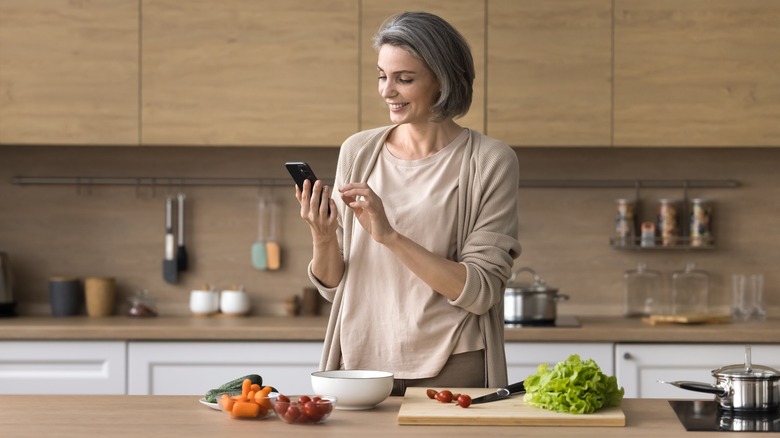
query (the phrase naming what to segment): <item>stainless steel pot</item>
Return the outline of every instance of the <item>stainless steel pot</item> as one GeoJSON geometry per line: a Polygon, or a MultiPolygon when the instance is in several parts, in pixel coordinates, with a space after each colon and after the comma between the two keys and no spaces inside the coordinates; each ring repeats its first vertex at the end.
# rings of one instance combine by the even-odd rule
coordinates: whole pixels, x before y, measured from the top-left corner
{"type": "Polygon", "coordinates": [[[730,365],[713,370],[712,375],[717,379],[715,384],[685,381],[665,382],[687,390],[713,394],[722,409],[743,412],[777,412],[780,408],[780,371],[769,367],[752,364],[751,355],[751,348],[747,345],[744,364],[730,365]]]}
{"type": "Polygon", "coordinates": [[[569,300],[569,296],[558,293],[558,289],[549,287],[533,269],[527,267],[523,267],[514,272],[505,291],[504,298],[504,315],[505,323],[509,325],[540,324],[553,324],[557,316],[557,301],[569,300]],[[533,275],[533,283],[521,283],[517,281],[518,274],[526,272],[533,275]]]}

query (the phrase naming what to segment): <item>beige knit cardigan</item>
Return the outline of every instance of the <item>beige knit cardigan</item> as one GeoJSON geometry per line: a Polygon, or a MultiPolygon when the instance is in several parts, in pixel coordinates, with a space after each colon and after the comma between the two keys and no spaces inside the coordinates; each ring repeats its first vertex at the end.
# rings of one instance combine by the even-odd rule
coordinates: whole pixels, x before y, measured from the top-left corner
{"type": "MultiPolygon", "coordinates": [[[[486,380],[488,387],[502,387],[507,385],[507,373],[504,340],[503,294],[515,259],[519,256],[521,248],[517,238],[518,229],[517,212],[517,190],[519,179],[519,169],[517,157],[513,150],[505,144],[472,130],[465,147],[458,192],[457,247],[456,260],[467,268],[466,283],[460,297],[450,303],[478,315],[486,351],[486,380]]],[[[342,281],[336,287],[328,288],[320,283],[309,268],[309,277],[324,298],[333,303],[327,329],[320,366],[321,370],[339,369],[341,362],[340,333],[340,310],[344,284],[343,278],[349,275],[350,242],[355,221],[353,212],[344,205],[340,197],[334,196],[339,214],[339,226],[338,236],[346,264],[342,281]]],[[[334,187],[338,188],[349,182],[366,182],[393,125],[354,134],[343,143],[339,156],[334,187]]]]}

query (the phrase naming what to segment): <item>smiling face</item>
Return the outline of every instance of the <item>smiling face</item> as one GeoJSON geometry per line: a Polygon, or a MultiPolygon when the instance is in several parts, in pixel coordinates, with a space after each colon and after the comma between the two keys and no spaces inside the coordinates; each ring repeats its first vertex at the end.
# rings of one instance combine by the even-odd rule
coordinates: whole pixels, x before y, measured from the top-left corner
{"type": "Polygon", "coordinates": [[[378,90],[389,109],[391,122],[395,124],[401,124],[405,123],[416,124],[429,123],[432,115],[431,109],[439,94],[439,84],[433,72],[425,66],[423,62],[402,48],[386,44],[379,49],[377,66],[378,76],[378,90]]]}

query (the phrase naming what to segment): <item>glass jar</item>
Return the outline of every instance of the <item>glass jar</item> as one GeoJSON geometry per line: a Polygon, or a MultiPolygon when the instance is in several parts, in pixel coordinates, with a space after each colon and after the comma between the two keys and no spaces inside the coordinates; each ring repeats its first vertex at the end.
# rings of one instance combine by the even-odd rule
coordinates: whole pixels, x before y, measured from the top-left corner
{"type": "Polygon", "coordinates": [[[625,300],[625,316],[630,317],[640,317],[663,313],[665,306],[663,302],[662,291],[662,275],[659,271],[649,270],[644,262],[639,262],[636,269],[625,271],[624,276],[625,300]]]}
{"type": "Polygon", "coordinates": [[[704,271],[696,269],[695,263],[690,262],[686,264],[684,271],[675,271],[672,276],[672,314],[700,314],[707,313],[708,309],[709,281],[709,274],[704,271]]]}

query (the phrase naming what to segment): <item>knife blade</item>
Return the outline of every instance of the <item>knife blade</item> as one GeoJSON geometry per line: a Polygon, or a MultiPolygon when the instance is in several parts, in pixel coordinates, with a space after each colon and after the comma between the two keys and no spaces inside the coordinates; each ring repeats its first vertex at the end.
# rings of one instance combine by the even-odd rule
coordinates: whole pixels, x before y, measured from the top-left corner
{"type": "Polygon", "coordinates": [[[507,398],[508,397],[513,394],[521,393],[525,392],[523,381],[515,383],[504,388],[499,388],[496,392],[475,398],[472,400],[472,404],[477,404],[491,402],[507,398]]]}

